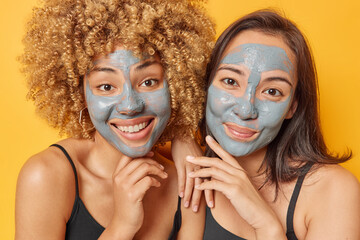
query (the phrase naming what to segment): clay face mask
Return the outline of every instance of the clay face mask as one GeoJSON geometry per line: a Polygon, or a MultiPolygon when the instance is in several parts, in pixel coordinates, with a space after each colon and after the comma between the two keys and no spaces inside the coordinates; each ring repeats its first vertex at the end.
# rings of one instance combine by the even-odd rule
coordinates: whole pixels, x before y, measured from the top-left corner
{"type": "Polygon", "coordinates": [[[262,79],[262,74],[274,70],[279,70],[289,74],[293,71],[293,66],[286,53],[282,48],[258,44],[242,44],[224,56],[219,65],[217,72],[222,67],[241,66],[244,70],[242,74],[248,79],[246,85],[238,87],[243,89],[239,95],[231,91],[227,91],[225,87],[221,87],[224,82],[229,83],[228,79],[222,80],[221,84],[215,84],[216,78],[216,74],[208,90],[207,104],[206,109],[206,122],[211,132],[215,138],[225,150],[234,156],[238,157],[247,155],[269,144],[277,135],[290,107],[293,93],[291,83],[289,84],[290,92],[286,98],[279,101],[271,100],[257,97],[256,91],[262,79]]]}
{"type": "MultiPolygon", "coordinates": [[[[86,80],[86,101],[91,119],[97,131],[112,145],[124,154],[131,157],[138,157],[146,155],[157,141],[164,130],[170,117],[171,110],[170,105],[170,97],[166,80],[163,80],[162,85],[154,91],[138,91],[132,82],[131,69],[142,60],[133,56],[132,52],[127,50],[117,50],[104,58],[108,66],[121,71],[124,79],[119,95],[106,96],[96,95],[90,87],[89,80],[86,80]]],[[[138,71],[145,71],[153,66],[149,66],[143,70],[138,71]]],[[[101,58],[98,62],[104,61],[101,58]]]]}

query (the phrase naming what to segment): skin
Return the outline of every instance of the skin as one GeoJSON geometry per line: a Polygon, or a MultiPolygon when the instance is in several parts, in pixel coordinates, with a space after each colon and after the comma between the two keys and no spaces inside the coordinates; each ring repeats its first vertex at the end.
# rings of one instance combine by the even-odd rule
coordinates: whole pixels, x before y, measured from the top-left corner
{"type": "MultiPolygon", "coordinates": [[[[208,135],[206,139],[208,145],[220,158],[195,157],[189,156],[187,161],[204,168],[188,174],[192,177],[202,177],[212,179],[195,187],[200,190],[215,190],[215,207],[211,209],[214,218],[222,227],[238,236],[248,239],[286,239],[286,215],[289,203],[296,181],[288,183],[280,183],[280,192],[275,202],[275,186],[271,184],[266,185],[259,190],[265,179],[265,175],[259,175],[259,169],[266,153],[266,146],[258,148],[256,146],[245,155],[235,156],[226,151],[221,138],[218,143],[208,135]]],[[[304,181],[296,206],[294,218],[294,229],[298,239],[360,239],[360,188],[359,183],[355,177],[341,166],[335,165],[324,165],[307,175],[304,181]]],[[[234,37],[227,46],[222,58],[237,51],[240,45],[249,44],[259,44],[283,49],[294,67],[296,64],[296,58],[282,38],[247,29],[234,37]]],[[[287,72],[280,69],[269,71],[262,71],[260,79],[253,95],[255,99],[252,103],[256,106],[256,98],[260,101],[268,98],[268,91],[262,87],[269,79],[286,78],[292,85],[281,98],[271,100],[283,102],[292,95],[297,85],[296,69],[287,72]]],[[[223,73],[218,69],[213,83],[224,92],[230,92],[235,97],[243,97],[250,84],[248,80],[251,71],[236,75],[231,72],[223,73]],[[246,86],[242,88],[230,89],[226,84],[221,85],[221,79],[228,78],[236,79],[239,86],[246,86]]],[[[256,145],[260,134],[254,138],[251,134],[244,134],[241,138],[237,138],[239,148],[248,143],[256,145]]],[[[292,100],[286,111],[280,114],[285,118],[291,118],[296,110],[296,101],[292,100]]],[[[260,114],[245,119],[239,118],[250,126],[255,122],[254,129],[262,124],[255,123],[260,119],[260,114]]],[[[281,81],[271,81],[271,88],[282,90],[281,81]]],[[[230,66],[236,67],[240,65],[236,63],[230,66]]]]}
{"type": "Polygon", "coordinates": [[[265,146],[275,138],[282,125],[283,120],[287,117],[287,113],[291,105],[291,100],[293,96],[293,83],[290,81],[293,70],[292,65],[286,53],[282,48],[251,43],[240,45],[227,54],[221,61],[216,75],[209,88],[206,111],[207,121],[210,130],[225,150],[234,156],[243,156],[255,151],[265,146]],[[266,78],[261,75],[272,74],[266,78]]]}
{"type": "Polygon", "coordinates": [[[171,111],[170,104],[170,95],[168,89],[159,60],[155,58],[145,58],[145,62],[133,56],[130,51],[119,49],[102,59],[97,60],[93,69],[87,76],[85,82],[87,107],[92,121],[97,130],[109,143],[128,156],[133,157],[138,157],[146,155],[151,149],[158,139],[165,128],[170,116],[171,111]],[[114,84],[113,81],[117,76],[117,71],[122,73],[120,84],[114,84]],[[132,79],[142,79],[135,84],[131,82],[130,73],[132,73],[132,79]],[[144,73],[148,74],[144,79],[144,73]],[[131,133],[127,131],[139,131],[131,133]],[[126,131],[119,129],[127,128],[126,131]],[[144,129],[140,129],[146,125],[144,129]],[[148,133],[144,136],[144,132],[148,133]]]}
{"type": "MultiPolygon", "coordinates": [[[[95,140],[66,139],[59,142],[68,152],[75,164],[79,178],[80,196],[86,207],[97,222],[106,229],[99,239],[167,239],[172,228],[173,218],[177,208],[177,183],[176,170],[173,163],[156,152],[149,152],[146,156],[135,158],[130,157],[121,152],[113,142],[111,138],[105,139],[96,127],[95,140]]],[[[19,174],[16,197],[16,239],[65,239],[66,223],[69,220],[75,199],[75,180],[71,166],[62,152],[58,148],[51,147],[32,157],[26,162],[19,174]]],[[[129,64],[129,78],[126,79],[123,69],[114,67],[107,57],[99,57],[96,61],[95,66],[101,66],[95,73],[91,72],[84,78],[85,95],[90,92],[85,90],[87,86],[93,95],[106,97],[117,96],[124,88],[124,82],[130,79],[132,89],[138,93],[145,93],[155,92],[167,85],[163,78],[164,70],[156,57],[152,60],[156,62],[136,70],[137,66],[144,64],[147,60],[129,64]],[[155,84],[144,88],[142,84],[146,79],[154,79],[159,80],[155,84]],[[106,83],[114,88],[105,87],[106,83]]],[[[201,239],[204,226],[204,212],[201,207],[200,213],[195,215],[191,210],[182,207],[182,226],[177,239],[201,239]]],[[[146,135],[137,140],[141,146],[152,140],[146,135]]],[[[139,113],[131,112],[120,112],[131,119],[139,113]]],[[[134,147],[132,140],[126,139],[125,143],[129,149],[134,147]]],[[[148,108],[145,100],[144,112],[148,108]]],[[[103,125],[109,120],[104,119],[103,125]]]]}
{"type": "MultiPolygon", "coordinates": [[[[189,173],[200,168],[195,165],[186,161],[186,157],[189,155],[196,156],[203,156],[203,153],[200,147],[194,140],[189,138],[184,140],[177,139],[175,138],[171,143],[171,151],[173,160],[175,164],[178,176],[178,192],[179,196],[183,199],[183,206],[186,208],[192,207],[193,212],[197,212],[199,208],[201,200],[202,195],[202,191],[195,189],[194,186],[202,183],[204,181],[200,178],[192,178],[188,176],[188,172],[189,173]]],[[[207,202],[210,202],[210,206],[213,201],[212,196],[210,191],[205,191],[205,198],[207,202]]]]}

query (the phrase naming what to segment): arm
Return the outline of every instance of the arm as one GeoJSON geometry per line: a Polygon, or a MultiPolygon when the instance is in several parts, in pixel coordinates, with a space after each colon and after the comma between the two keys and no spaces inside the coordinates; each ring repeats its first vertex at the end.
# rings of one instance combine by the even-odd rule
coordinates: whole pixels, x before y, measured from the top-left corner
{"type": "Polygon", "coordinates": [[[189,240],[187,239],[196,240],[202,240],[203,238],[204,231],[205,225],[205,216],[206,212],[205,205],[205,201],[203,197],[200,200],[200,205],[199,209],[197,213],[195,213],[191,210],[182,206],[181,213],[182,211],[182,224],[179,232],[177,238],[177,240],[189,240]]]}
{"type": "Polygon", "coordinates": [[[23,167],[18,178],[16,193],[15,220],[15,239],[20,240],[25,239],[27,240],[65,239],[66,223],[70,217],[75,197],[75,181],[72,170],[67,161],[60,158],[49,150],[45,151],[29,159],[23,167]]]}
{"type": "MultiPolygon", "coordinates": [[[[185,207],[189,207],[191,202],[192,208],[195,213],[199,207],[201,195],[201,191],[194,189],[194,182],[196,186],[203,181],[198,178],[192,178],[188,177],[188,173],[193,171],[198,167],[192,163],[186,162],[185,158],[189,155],[194,156],[202,156],[203,152],[197,142],[193,139],[189,139],[181,140],[175,137],[173,140],[171,145],[172,155],[177,170],[178,180],[178,193],[181,198],[183,198],[183,202],[185,207]]],[[[207,190],[205,193],[205,197],[209,207],[213,207],[213,194],[211,190],[207,190]]]]}

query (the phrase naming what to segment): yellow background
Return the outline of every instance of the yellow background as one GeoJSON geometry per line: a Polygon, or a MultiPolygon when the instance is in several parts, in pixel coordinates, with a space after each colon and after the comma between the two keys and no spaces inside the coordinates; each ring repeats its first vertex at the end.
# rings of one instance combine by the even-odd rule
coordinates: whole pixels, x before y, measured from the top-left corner
{"type": "MultiPolygon", "coordinates": [[[[330,0],[253,0],[249,1],[233,0],[210,0],[208,4],[209,12],[217,23],[217,29],[219,33],[225,29],[227,25],[239,17],[254,10],[269,7],[275,8],[285,12],[286,16],[295,21],[308,38],[314,53],[319,75],[321,101],[320,101],[322,125],[325,138],[331,150],[343,152],[348,147],[352,149],[355,157],[344,165],[349,170],[360,179],[360,116],[360,79],[359,75],[360,65],[360,0],[346,0],[342,1],[330,0]]],[[[0,69],[1,84],[0,89],[0,108],[1,112],[0,127],[1,138],[0,147],[0,188],[1,192],[0,203],[0,239],[14,239],[14,208],[16,181],[19,170],[26,160],[33,154],[40,151],[60,139],[55,130],[49,128],[44,121],[35,115],[32,103],[25,100],[26,86],[23,77],[19,72],[16,57],[22,50],[21,39],[24,29],[24,23],[36,1],[32,0],[2,0],[0,14],[0,69]]]]}

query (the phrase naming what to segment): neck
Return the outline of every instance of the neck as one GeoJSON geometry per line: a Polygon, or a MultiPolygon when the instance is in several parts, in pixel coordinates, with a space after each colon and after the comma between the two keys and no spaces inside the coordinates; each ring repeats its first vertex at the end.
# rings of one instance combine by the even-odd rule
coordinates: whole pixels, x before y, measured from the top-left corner
{"type": "Polygon", "coordinates": [[[118,164],[123,158],[124,154],[110,144],[96,131],[94,138],[94,143],[91,149],[90,149],[88,161],[89,161],[89,165],[93,166],[93,170],[100,176],[104,178],[111,178],[115,169],[118,164]]]}
{"type": "Polygon", "coordinates": [[[259,181],[259,185],[263,182],[264,178],[264,174],[261,174],[264,169],[264,167],[261,168],[261,165],[265,157],[265,156],[267,149],[268,148],[264,147],[248,155],[239,157],[236,157],[236,159],[244,170],[246,171],[249,178],[255,181],[259,181]]]}

